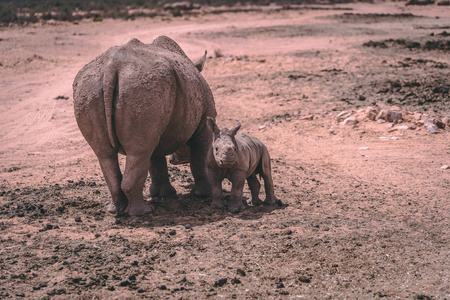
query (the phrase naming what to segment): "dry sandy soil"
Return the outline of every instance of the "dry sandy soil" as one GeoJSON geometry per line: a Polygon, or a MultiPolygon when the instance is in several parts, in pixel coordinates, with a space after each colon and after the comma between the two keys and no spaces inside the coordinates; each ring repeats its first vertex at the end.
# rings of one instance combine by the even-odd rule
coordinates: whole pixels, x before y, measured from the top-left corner
{"type": "Polygon", "coordinates": [[[327,9],[273,10],[244,13],[207,14],[186,18],[89,21],[0,29],[0,241],[0,298],[111,298],[244,299],[351,298],[450,299],[450,170],[440,167],[450,164],[450,132],[444,129],[433,135],[415,122],[406,122],[413,129],[388,131],[390,124],[364,120],[355,126],[339,125],[334,118],[343,110],[355,110],[380,103],[441,117],[450,116],[449,96],[450,60],[449,52],[450,10],[445,7],[405,7],[404,3],[341,5],[327,9]],[[210,208],[211,199],[199,199],[188,195],[193,179],[187,166],[170,166],[171,179],[178,192],[176,197],[165,199],[146,199],[155,203],[156,211],[152,216],[115,218],[104,210],[110,197],[95,156],[79,132],[73,114],[71,84],[79,68],[110,47],[123,44],[135,37],[148,44],[161,33],[175,39],[192,59],[200,57],[206,48],[211,55],[203,72],[215,95],[219,126],[233,126],[241,121],[243,130],[262,139],[271,152],[276,193],[284,204],[278,207],[251,207],[238,214],[210,208]]]}

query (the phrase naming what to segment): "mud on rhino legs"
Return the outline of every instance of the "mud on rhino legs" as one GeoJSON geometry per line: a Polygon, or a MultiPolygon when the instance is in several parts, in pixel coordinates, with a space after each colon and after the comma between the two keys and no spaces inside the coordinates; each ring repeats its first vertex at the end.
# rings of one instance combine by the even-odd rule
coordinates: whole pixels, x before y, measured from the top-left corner
{"type": "Polygon", "coordinates": [[[151,176],[150,196],[155,197],[165,197],[176,194],[176,189],[170,184],[169,178],[166,157],[161,157],[159,158],[153,158],[151,159],[149,172],[151,176]]]}
{"type": "Polygon", "coordinates": [[[126,163],[125,170],[121,184],[121,187],[125,194],[128,200],[128,205],[125,212],[132,216],[144,215],[152,212],[155,210],[152,206],[145,203],[143,197],[143,189],[149,167],[150,160],[148,155],[138,155],[128,154],[126,157],[126,163]]]}

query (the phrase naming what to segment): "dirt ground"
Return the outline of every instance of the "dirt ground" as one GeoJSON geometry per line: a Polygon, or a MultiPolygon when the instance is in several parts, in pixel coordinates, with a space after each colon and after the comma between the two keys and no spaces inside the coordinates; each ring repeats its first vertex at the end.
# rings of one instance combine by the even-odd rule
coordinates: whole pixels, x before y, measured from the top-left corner
{"type": "MultiPolygon", "coordinates": [[[[378,104],[441,118],[450,117],[449,80],[450,9],[445,7],[405,7],[403,3],[324,5],[317,9],[266,10],[244,13],[205,14],[167,19],[107,20],[100,22],[61,23],[0,29],[0,298],[79,299],[125,298],[230,299],[368,299],[372,298],[405,299],[450,299],[450,170],[442,167],[450,164],[450,131],[443,129],[432,135],[419,122],[407,121],[408,129],[393,130],[393,124],[362,119],[357,125],[340,125],[335,118],[343,110],[354,111],[378,104]],[[80,68],[110,47],[123,44],[135,37],[146,43],[163,34],[175,39],[192,59],[198,59],[207,48],[209,55],[203,74],[215,95],[219,126],[233,127],[241,121],[242,131],[257,136],[266,144],[271,154],[276,195],[284,202],[280,207],[251,207],[238,214],[210,208],[211,199],[200,199],[188,195],[193,182],[188,166],[170,166],[171,179],[178,192],[176,197],[165,199],[149,199],[147,182],[145,196],[157,206],[153,216],[116,218],[105,210],[110,197],[96,158],[79,131],[73,115],[72,81],[80,68]]],[[[247,199],[251,196],[247,187],[244,192],[247,199]]]]}

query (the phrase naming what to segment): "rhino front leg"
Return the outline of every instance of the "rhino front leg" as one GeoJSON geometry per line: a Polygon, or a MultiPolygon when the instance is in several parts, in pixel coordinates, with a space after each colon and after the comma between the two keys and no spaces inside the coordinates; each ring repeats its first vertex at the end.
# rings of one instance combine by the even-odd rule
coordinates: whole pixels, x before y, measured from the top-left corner
{"type": "Polygon", "coordinates": [[[165,197],[176,194],[176,189],[170,184],[169,178],[166,157],[160,157],[158,158],[152,158],[150,164],[150,170],[149,170],[151,177],[150,196],[155,197],[165,197]]]}
{"type": "Polygon", "coordinates": [[[107,211],[110,213],[120,213],[124,212],[128,204],[128,201],[124,193],[121,188],[121,184],[122,176],[119,165],[118,160],[117,153],[111,153],[110,155],[104,156],[98,156],[99,162],[108,187],[112,196],[112,201],[107,207],[107,211]]]}
{"type": "Polygon", "coordinates": [[[231,203],[230,203],[228,208],[230,212],[235,213],[246,209],[246,207],[242,200],[243,189],[245,182],[245,172],[238,172],[240,173],[234,175],[231,181],[232,182],[231,197],[231,203]]]}
{"type": "Polygon", "coordinates": [[[149,168],[150,156],[145,154],[135,155],[127,154],[125,170],[121,186],[128,200],[128,205],[125,212],[132,216],[144,215],[153,211],[153,207],[145,203],[143,199],[143,189],[149,168]]]}
{"type": "Polygon", "coordinates": [[[222,182],[223,178],[216,174],[215,170],[211,169],[209,169],[208,174],[209,174],[209,178],[212,186],[212,197],[213,199],[211,205],[214,208],[224,208],[225,206],[222,195],[222,182]]]}
{"type": "Polygon", "coordinates": [[[246,179],[249,186],[251,192],[252,198],[252,205],[257,206],[262,204],[262,202],[259,197],[259,194],[261,185],[259,181],[256,176],[257,175],[253,175],[246,179]]]}

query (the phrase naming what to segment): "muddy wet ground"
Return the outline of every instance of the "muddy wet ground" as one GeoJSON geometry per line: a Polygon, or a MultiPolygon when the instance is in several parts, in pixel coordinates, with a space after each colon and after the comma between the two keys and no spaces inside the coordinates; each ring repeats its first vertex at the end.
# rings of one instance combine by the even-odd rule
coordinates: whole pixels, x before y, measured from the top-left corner
{"type": "MultiPolygon", "coordinates": [[[[449,116],[449,35],[450,18],[444,7],[404,7],[403,3],[341,5],[324,10],[311,9],[201,15],[191,18],[119,20],[7,28],[0,29],[1,138],[0,155],[0,298],[64,299],[68,298],[287,299],[307,298],[354,299],[450,299],[450,206],[449,202],[450,170],[441,167],[450,164],[450,132],[444,128],[434,135],[418,124],[407,123],[412,129],[389,131],[389,124],[365,120],[354,126],[342,126],[335,121],[336,115],[345,110],[356,110],[380,103],[441,118],[449,116]],[[146,199],[154,203],[157,212],[147,217],[116,217],[107,213],[105,205],[110,197],[95,156],[80,134],[73,116],[71,82],[80,68],[109,47],[125,43],[134,36],[148,43],[162,33],[175,39],[192,59],[197,59],[206,48],[210,56],[203,72],[214,93],[218,114],[218,125],[230,127],[241,121],[243,131],[258,137],[266,144],[271,154],[276,194],[284,205],[273,207],[251,207],[238,214],[210,208],[211,199],[200,199],[188,195],[193,182],[188,166],[170,166],[171,179],[178,192],[177,196],[165,199],[146,199]]],[[[248,201],[251,193],[245,187],[244,195],[248,201]]]]}

